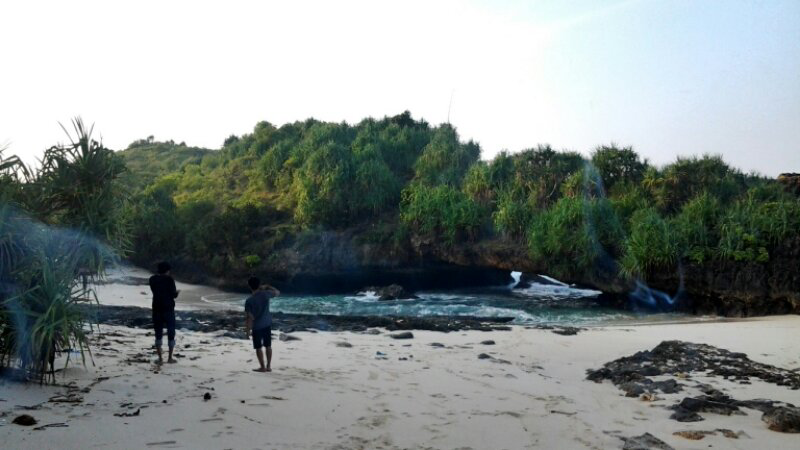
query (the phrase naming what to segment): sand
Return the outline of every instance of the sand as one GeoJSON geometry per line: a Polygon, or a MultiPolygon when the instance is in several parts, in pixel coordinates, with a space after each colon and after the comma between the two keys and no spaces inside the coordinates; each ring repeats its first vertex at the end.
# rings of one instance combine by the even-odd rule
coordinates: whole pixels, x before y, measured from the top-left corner
{"type": "MultiPolygon", "coordinates": [[[[548,331],[514,327],[512,331],[442,333],[417,331],[410,340],[394,340],[385,332],[374,334],[343,332],[295,333],[299,341],[274,341],[273,373],[254,373],[255,355],[248,342],[209,334],[179,332],[177,352],[180,363],[158,367],[152,363],[152,337],[144,330],[102,326],[103,336],[93,343],[95,366],[70,368],[58,374],[58,387],[0,381],[0,439],[3,448],[279,448],[365,448],[457,448],[490,449],[548,448],[621,448],[621,436],[636,436],[648,432],[675,448],[797,448],[800,436],[769,431],[757,411],[745,409],[747,415],[727,416],[704,414],[704,422],[680,423],[669,419],[667,407],[687,394],[660,395],[652,402],[626,397],[610,382],[596,383],[585,380],[585,370],[671,339],[701,342],[749,354],[751,359],[790,369],[800,369],[800,315],[701,323],[592,328],[573,336],[561,336],[548,331]],[[672,434],[684,430],[711,430],[726,428],[740,434],[736,440],[717,433],[695,442],[672,434]],[[68,426],[36,430],[10,423],[21,413],[31,414],[43,425],[64,423],[68,426]],[[48,401],[59,395],[75,403],[48,401]],[[492,359],[478,359],[480,353],[487,353],[492,359]],[[486,340],[495,340],[495,345],[480,344],[486,340]]],[[[769,398],[800,404],[800,392],[754,380],[749,386],[715,378],[707,380],[738,399],[769,398]]]]}

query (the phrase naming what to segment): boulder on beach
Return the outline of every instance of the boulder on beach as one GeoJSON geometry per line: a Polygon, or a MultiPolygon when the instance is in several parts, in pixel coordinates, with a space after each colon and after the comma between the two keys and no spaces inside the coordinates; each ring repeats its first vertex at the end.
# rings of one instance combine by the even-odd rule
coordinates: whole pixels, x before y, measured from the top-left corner
{"type": "Polygon", "coordinates": [[[796,407],[776,407],[766,412],[762,415],[762,419],[768,426],[770,430],[787,433],[800,433],[800,408],[796,407]]]}

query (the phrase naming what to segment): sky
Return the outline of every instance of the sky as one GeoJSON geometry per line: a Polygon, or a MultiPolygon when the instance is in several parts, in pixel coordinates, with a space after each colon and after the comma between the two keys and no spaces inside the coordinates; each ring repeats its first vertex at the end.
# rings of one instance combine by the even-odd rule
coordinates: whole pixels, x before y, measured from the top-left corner
{"type": "Polygon", "coordinates": [[[789,171],[800,172],[800,1],[634,0],[584,1],[555,0],[503,1],[212,1],[26,1],[0,3],[0,144],[32,163],[46,148],[67,138],[59,125],[80,114],[111,149],[123,149],[133,141],[147,136],[217,149],[228,135],[248,133],[262,119],[277,125],[313,117],[320,120],[355,123],[368,116],[381,117],[407,111],[434,124],[450,121],[464,138],[479,142],[487,159],[502,150],[517,151],[543,143],[588,154],[599,144],[629,145],[655,165],[667,164],[680,155],[720,154],[735,167],[772,176],[789,171]]]}

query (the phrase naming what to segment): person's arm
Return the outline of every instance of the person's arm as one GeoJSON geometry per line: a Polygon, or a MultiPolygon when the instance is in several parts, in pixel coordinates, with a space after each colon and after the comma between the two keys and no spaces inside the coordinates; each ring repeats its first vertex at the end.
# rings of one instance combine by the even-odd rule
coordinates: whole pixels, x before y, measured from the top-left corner
{"type": "Polygon", "coordinates": [[[247,337],[250,337],[254,320],[254,318],[250,312],[246,313],[246,319],[245,323],[246,333],[247,337]]]}
{"type": "Polygon", "coordinates": [[[175,284],[174,279],[171,278],[170,280],[173,294],[173,298],[177,298],[178,295],[180,291],[176,289],[176,285],[175,284]]]}
{"type": "Polygon", "coordinates": [[[261,286],[261,289],[266,292],[272,295],[271,296],[271,297],[275,297],[279,295],[280,295],[280,291],[271,285],[266,284],[261,286]]]}

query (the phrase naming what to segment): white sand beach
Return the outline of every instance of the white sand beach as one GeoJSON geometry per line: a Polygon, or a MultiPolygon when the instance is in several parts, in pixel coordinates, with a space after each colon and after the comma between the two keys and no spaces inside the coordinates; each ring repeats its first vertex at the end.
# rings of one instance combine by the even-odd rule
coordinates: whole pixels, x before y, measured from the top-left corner
{"type": "MultiPolygon", "coordinates": [[[[647,431],[674,448],[797,448],[799,436],[769,430],[758,411],[743,408],[744,415],[703,414],[703,422],[681,423],[671,420],[669,406],[695,391],[658,395],[654,402],[627,397],[610,382],[596,383],[586,380],[586,370],[600,367],[605,362],[651,348],[666,339],[705,343],[748,354],[751,359],[789,369],[800,370],[800,316],[781,316],[748,320],[679,324],[590,328],[574,336],[560,336],[549,331],[514,327],[512,331],[439,333],[415,330],[413,339],[394,340],[385,333],[294,332],[299,341],[274,341],[273,373],[254,373],[255,355],[247,341],[201,333],[178,332],[178,365],[153,365],[152,336],[145,330],[105,326],[93,343],[94,365],[73,367],[57,375],[57,387],[0,381],[0,442],[9,449],[86,448],[174,448],[245,449],[258,448],[367,449],[434,448],[439,449],[622,448],[621,436],[639,436],[647,431]],[[736,438],[717,432],[697,441],[674,435],[677,431],[731,429],[736,438]],[[13,417],[24,413],[32,415],[44,429],[11,424],[13,417]],[[478,359],[483,352],[492,358],[478,359]],[[489,339],[496,345],[480,344],[489,339]]],[[[752,385],[693,375],[693,381],[706,381],[737,399],[770,398],[800,405],[800,391],[752,379],[752,385]]]]}

